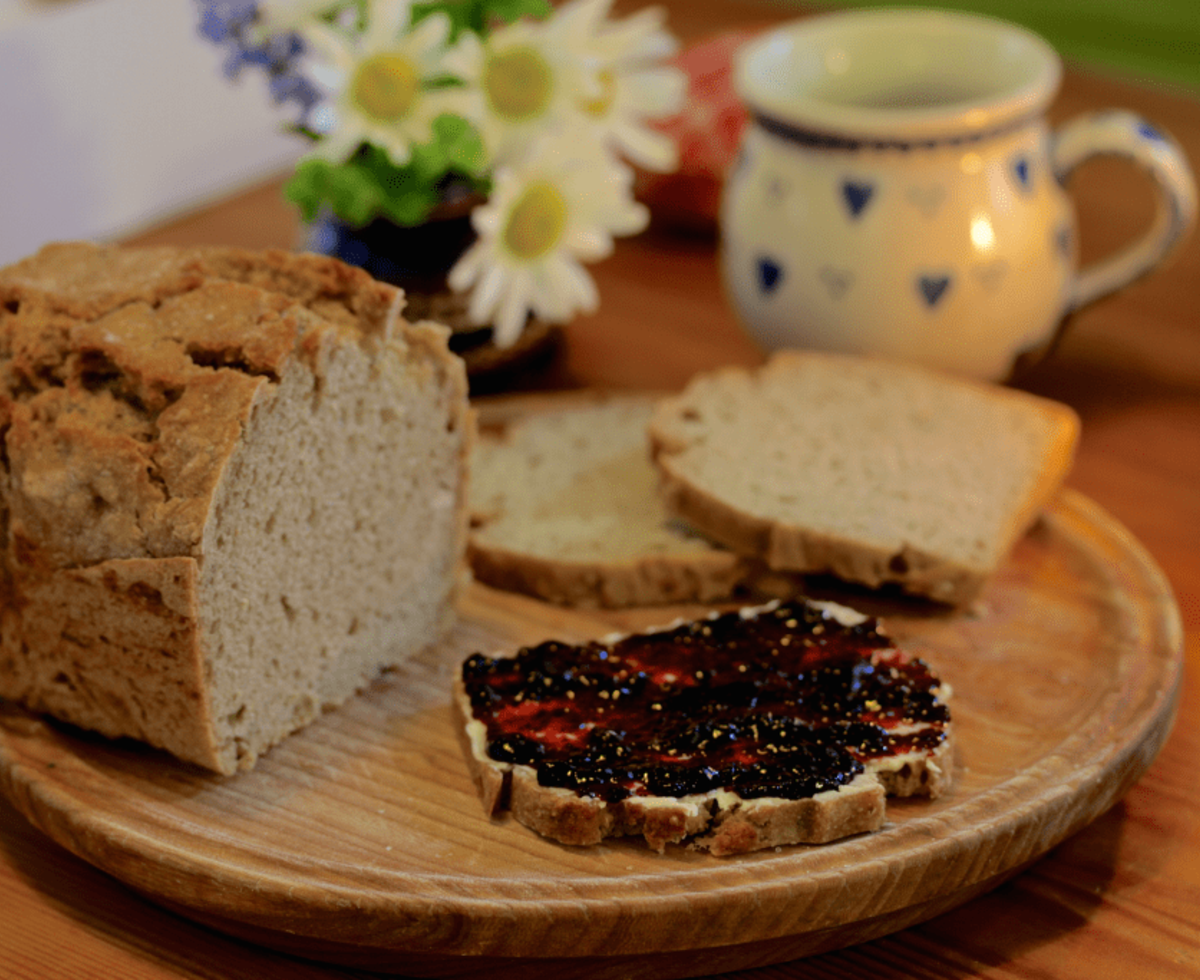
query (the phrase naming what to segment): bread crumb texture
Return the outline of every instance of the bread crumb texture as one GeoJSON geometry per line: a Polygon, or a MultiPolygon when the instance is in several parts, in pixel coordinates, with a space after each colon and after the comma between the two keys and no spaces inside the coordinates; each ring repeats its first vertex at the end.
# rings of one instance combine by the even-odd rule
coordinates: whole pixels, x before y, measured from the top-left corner
{"type": "Polygon", "coordinates": [[[758,369],[725,369],[695,377],[683,392],[660,403],[649,429],[668,507],[734,551],[762,558],[773,570],[829,574],[873,587],[892,583],[909,592],[954,604],[973,598],[1061,484],[1071,465],[1080,423],[1071,408],[1015,389],[960,380],[917,367],[867,358],[804,352],[783,352],[758,369]]]}
{"type": "Polygon", "coordinates": [[[62,242],[0,271],[0,427],[3,455],[0,525],[4,584],[0,623],[0,695],[106,736],[131,736],[222,774],[250,767],[264,750],[438,637],[449,620],[465,535],[465,469],[473,425],[461,362],[447,351],[445,328],[400,320],[402,294],[333,259],[276,251],[257,253],[221,248],[121,248],[62,242]]]}
{"type": "Polygon", "coordinates": [[[614,395],[568,409],[533,413],[500,433],[482,436],[473,453],[469,558],[476,577],[489,585],[533,595],[557,603],[585,607],[613,607],[728,598],[749,574],[748,563],[708,539],[668,511],[658,493],[658,475],[651,463],[646,429],[655,401],[644,396],[614,395]]]}

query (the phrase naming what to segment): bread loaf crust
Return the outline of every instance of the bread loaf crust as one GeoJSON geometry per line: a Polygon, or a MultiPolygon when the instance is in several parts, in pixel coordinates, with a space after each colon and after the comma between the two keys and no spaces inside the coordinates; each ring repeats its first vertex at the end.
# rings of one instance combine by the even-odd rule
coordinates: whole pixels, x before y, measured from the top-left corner
{"type": "Polygon", "coordinates": [[[117,559],[78,569],[59,569],[20,581],[19,611],[7,603],[4,609],[3,681],[5,696],[22,700],[27,707],[110,737],[125,736],[153,743],[175,755],[203,765],[219,754],[210,719],[211,706],[206,684],[197,597],[199,568],[194,557],[117,559]]]}
{"type": "MultiPolygon", "coordinates": [[[[465,472],[473,426],[462,363],[447,350],[445,329],[401,320],[402,294],[337,261],[316,256],[228,249],[131,249],[65,242],[0,271],[0,414],[5,452],[2,499],[4,588],[0,620],[0,695],[102,734],[137,738],[218,773],[250,767],[261,752],[436,636],[450,622],[465,542],[465,472]],[[371,604],[318,603],[320,550],[304,562],[317,570],[272,584],[304,529],[303,499],[316,529],[376,521],[378,512],[350,482],[344,490],[310,458],[321,439],[338,440],[337,412],[349,412],[351,379],[374,394],[362,405],[398,417],[346,426],[356,440],[412,437],[391,472],[427,481],[436,500],[410,503],[430,537],[412,556],[429,584],[394,622],[378,618],[371,604]],[[310,499],[287,479],[308,472],[340,499],[310,499]],[[319,646],[289,662],[288,633],[320,635],[319,646]],[[287,459],[288,425],[313,424],[296,436],[296,462],[287,459]],[[328,624],[313,630],[296,621],[301,612],[328,624]],[[235,539],[250,532],[260,541],[253,552],[235,539]],[[233,624],[244,614],[264,617],[256,626],[233,624]],[[289,530],[271,536],[276,515],[289,530]]],[[[332,455],[370,467],[372,452],[338,445],[332,455]]],[[[362,573],[410,574],[393,556],[362,573]]],[[[345,554],[370,556],[367,528],[345,554]]],[[[375,605],[404,604],[399,584],[375,605]]]]}

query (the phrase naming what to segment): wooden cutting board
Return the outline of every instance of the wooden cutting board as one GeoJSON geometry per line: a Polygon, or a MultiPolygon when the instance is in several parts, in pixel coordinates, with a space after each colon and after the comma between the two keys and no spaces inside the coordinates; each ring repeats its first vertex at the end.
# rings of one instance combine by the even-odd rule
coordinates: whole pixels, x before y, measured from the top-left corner
{"type": "Polygon", "coordinates": [[[994,887],[1105,811],[1143,774],[1168,736],[1179,691],[1183,654],[1179,615],[1163,576],[1137,543],[1093,502],[1067,491],[1024,540],[972,611],[952,613],[826,593],[880,615],[899,640],[921,650],[951,686],[959,750],[953,791],[940,800],[891,802],[883,831],[819,847],[795,847],[723,859],[678,848],[659,856],[632,840],[575,850],[543,840],[510,819],[488,820],[481,809],[461,754],[449,706],[449,673],[468,654],[551,637],[577,641],[623,627],[661,624],[690,609],[659,609],[605,616],[572,612],[474,585],[462,599],[460,623],[444,643],[266,754],[255,770],[229,779],[201,773],[137,745],[116,744],[0,706],[0,786],[31,821],[63,846],[156,901],[219,929],[282,950],[342,964],[422,976],[680,977],[760,966],[867,940],[924,920],[994,887]]]}

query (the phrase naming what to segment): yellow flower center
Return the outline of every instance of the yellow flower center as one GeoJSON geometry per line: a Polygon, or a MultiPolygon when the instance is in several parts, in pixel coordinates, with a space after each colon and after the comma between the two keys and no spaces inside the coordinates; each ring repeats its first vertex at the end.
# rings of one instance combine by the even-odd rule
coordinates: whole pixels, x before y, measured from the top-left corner
{"type": "Polygon", "coordinates": [[[557,187],[547,182],[540,182],[532,185],[524,192],[511,209],[503,234],[504,243],[513,255],[523,260],[534,260],[547,254],[557,246],[566,227],[568,212],[566,200],[557,187]]]}
{"type": "Polygon", "coordinates": [[[398,53],[383,53],[366,58],[358,67],[352,82],[351,90],[353,102],[368,116],[380,122],[394,122],[404,117],[412,108],[420,88],[420,73],[411,60],[398,53]]]}
{"type": "Polygon", "coordinates": [[[541,53],[531,47],[515,47],[509,50],[495,53],[488,58],[483,77],[483,88],[489,103],[495,113],[508,121],[518,122],[537,117],[546,109],[551,97],[553,82],[553,72],[541,53]]]}
{"type": "Polygon", "coordinates": [[[579,99],[579,104],[582,111],[596,118],[603,118],[609,113],[613,106],[616,95],[616,83],[613,73],[607,69],[603,69],[597,76],[599,91],[595,97],[579,99]]]}

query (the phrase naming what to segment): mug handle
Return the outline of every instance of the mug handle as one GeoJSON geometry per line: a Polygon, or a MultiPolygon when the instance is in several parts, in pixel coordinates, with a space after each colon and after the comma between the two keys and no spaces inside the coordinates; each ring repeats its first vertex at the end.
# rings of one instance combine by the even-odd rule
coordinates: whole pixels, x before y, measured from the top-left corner
{"type": "Polygon", "coordinates": [[[1196,220],[1197,188],[1186,158],[1170,137],[1138,114],[1123,110],[1106,110],[1074,118],[1056,130],[1051,149],[1052,164],[1060,183],[1065,183],[1075,168],[1090,158],[1102,155],[1115,155],[1132,161],[1152,178],[1156,194],[1156,213],[1151,227],[1135,241],[1120,250],[1081,269],[1075,279],[1068,302],[1068,312],[1074,311],[1126,286],[1160,265],[1183,241],[1196,220]]]}

